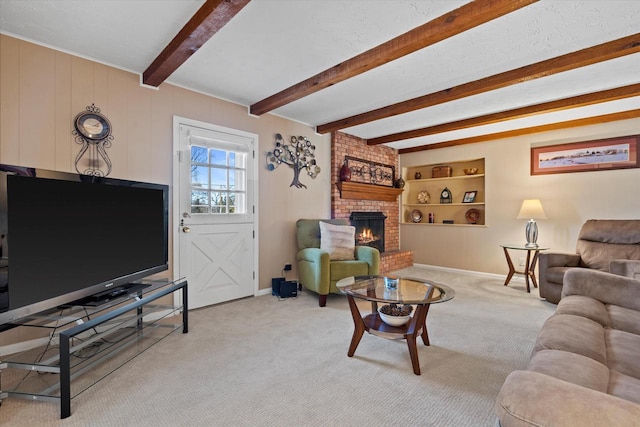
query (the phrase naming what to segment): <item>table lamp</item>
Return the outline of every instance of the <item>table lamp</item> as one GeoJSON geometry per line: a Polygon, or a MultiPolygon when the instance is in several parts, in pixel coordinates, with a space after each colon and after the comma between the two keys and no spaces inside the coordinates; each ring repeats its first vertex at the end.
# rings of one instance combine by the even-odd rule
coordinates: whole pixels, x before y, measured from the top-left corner
{"type": "Polygon", "coordinates": [[[547,219],[540,200],[536,199],[527,199],[523,201],[519,214],[518,213],[517,219],[529,219],[526,225],[526,230],[525,230],[527,242],[525,246],[527,248],[537,248],[538,246],[537,242],[538,230],[535,219],[547,219]]]}

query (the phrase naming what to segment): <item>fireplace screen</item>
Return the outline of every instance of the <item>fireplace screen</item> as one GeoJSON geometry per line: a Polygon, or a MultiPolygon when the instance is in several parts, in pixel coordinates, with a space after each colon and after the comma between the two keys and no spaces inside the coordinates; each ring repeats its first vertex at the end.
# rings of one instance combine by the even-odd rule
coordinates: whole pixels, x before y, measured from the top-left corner
{"type": "Polygon", "coordinates": [[[350,217],[351,223],[355,228],[355,244],[359,246],[368,246],[376,248],[382,253],[385,249],[384,233],[385,231],[385,222],[386,216],[381,212],[352,212],[350,217]]]}

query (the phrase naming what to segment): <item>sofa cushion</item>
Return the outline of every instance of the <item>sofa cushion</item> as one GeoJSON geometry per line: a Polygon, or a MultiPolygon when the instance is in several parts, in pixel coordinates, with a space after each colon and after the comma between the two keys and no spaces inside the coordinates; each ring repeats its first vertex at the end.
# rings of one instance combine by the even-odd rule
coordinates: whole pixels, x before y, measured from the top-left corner
{"type": "Polygon", "coordinates": [[[581,355],[564,351],[554,350],[541,350],[532,357],[527,368],[529,370],[552,376],[568,382],[598,391],[606,393],[610,385],[609,371],[608,367],[601,363],[581,355]]]}
{"type": "Polygon", "coordinates": [[[331,260],[353,260],[355,257],[355,226],[336,225],[323,222],[319,222],[320,232],[320,249],[328,252],[331,260]]]}
{"type": "Polygon", "coordinates": [[[606,307],[608,311],[610,319],[611,327],[618,330],[629,332],[635,334],[640,335],[640,311],[614,305],[607,305],[606,307]]]}
{"type": "Polygon", "coordinates": [[[540,373],[528,371],[514,371],[508,375],[496,401],[494,408],[499,418],[500,425],[507,427],[544,427],[600,427],[604,426],[629,427],[637,427],[640,416],[640,407],[636,404],[620,398],[575,385],[540,373]]]}
{"type": "Polygon", "coordinates": [[[620,373],[616,371],[610,371],[610,381],[608,389],[608,394],[610,394],[626,400],[640,404],[640,379],[634,378],[620,373]]]}
{"type": "Polygon", "coordinates": [[[632,245],[640,245],[640,221],[636,220],[600,220],[590,219],[585,222],[580,230],[579,239],[595,242],[632,245]]]}
{"type": "Polygon", "coordinates": [[[592,320],[579,316],[563,314],[556,314],[547,319],[540,332],[534,347],[533,354],[541,350],[549,349],[560,350],[580,354],[606,365],[607,356],[606,349],[604,328],[598,323],[592,320]]]}
{"type": "Polygon", "coordinates": [[[626,332],[613,329],[606,329],[605,337],[607,348],[607,364],[610,369],[635,378],[640,380],[640,335],[633,334],[626,332]]]}
{"type": "Polygon", "coordinates": [[[570,295],[564,297],[559,303],[556,312],[558,314],[567,314],[581,316],[592,320],[599,323],[602,327],[607,327],[611,324],[609,313],[605,304],[593,298],[581,295],[570,295]]]}
{"type": "Polygon", "coordinates": [[[578,240],[576,252],[581,255],[580,264],[583,267],[609,272],[609,265],[611,260],[616,259],[640,259],[640,245],[636,244],[620,244],[596,242],[583,240],[578,240]]]}

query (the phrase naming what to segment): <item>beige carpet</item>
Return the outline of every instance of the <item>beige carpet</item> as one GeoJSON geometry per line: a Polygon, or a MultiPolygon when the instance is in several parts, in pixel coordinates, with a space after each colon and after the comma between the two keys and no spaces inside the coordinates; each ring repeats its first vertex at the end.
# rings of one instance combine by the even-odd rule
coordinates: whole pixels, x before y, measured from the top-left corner
{"type": "MultiPolygon", "coordinates": [[[[7,426],[321,426],[493,426],[496,420],[491,406],[507,374],[526,365],[537,331],[556,307],[538,298],[536,289],[527,295],[523,283],[515,282],[504,288],[502,280],[425,268],[412,267],[401,271],[404,276],[426,278],[450,285],[457,294],[452,301],[431,306],[427,323],[432,344],[428,348],[418,341],[422,376],[413,374],[405,341],[391,341],[365,334],[353,358],[346,355],[354,325],[344,296],[329,296],[327,307],[318,308],[316,295],[304,291],[299,298],[279,301],[273,296],[250,298],[190,312],[190,334],[175,333],[72,400],[72,417],[61,421],[57,404],[8,398],[0,407],[0,425],[7,426]]],[[[370,309],[370,305],[362,304],[362,310],[370,309]]]]}

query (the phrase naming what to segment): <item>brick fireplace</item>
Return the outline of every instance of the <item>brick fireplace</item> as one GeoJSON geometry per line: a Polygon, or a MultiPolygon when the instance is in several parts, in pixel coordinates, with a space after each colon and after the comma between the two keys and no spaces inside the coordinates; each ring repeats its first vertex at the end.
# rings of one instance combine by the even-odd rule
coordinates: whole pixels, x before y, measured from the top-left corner
{"type": "Polygon", "coordinates": [[[332,184],[331,205],[333,218],[339,218],[350,219],[352,212],[378,212],[386,217],[384,232],[384,250],[381,254],[381,260],[380,275],[388,272],[413,265],[413,253],[409,251],[400,251],[399,244],[399,212],[400,197],[396,198],[394,202],[375,200],[342,199],[339,190],[335,184],[339,182],[340,170],[346,155],[373,162],[395,166],[396,173],[399,174],[399,158],[396,150],[382,145],[368,146],[365,140],[354,136],[339,132],[334,132],[332,136],[331,164],[332,184]]]}

